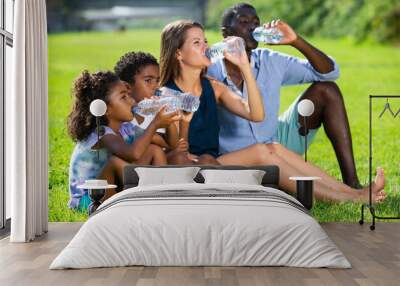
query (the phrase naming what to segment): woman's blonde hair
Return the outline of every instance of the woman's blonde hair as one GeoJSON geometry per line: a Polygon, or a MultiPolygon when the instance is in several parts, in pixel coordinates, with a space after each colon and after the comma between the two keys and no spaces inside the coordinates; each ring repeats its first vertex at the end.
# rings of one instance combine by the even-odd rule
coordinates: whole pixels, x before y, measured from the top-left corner
{"type": "Polygon", "coordinates": [[[176,78],[180,75],[180,68],[179,63],[176,57],[176,51],[182,47],[186,38],[186,31],[190,29],[195,27],[204,30],[203,26],[199,23],[194,21],[188,20],[179,20],[173,22],[166,25],[163,30],[161,36],[160,64],[160,85],[162,86],[166,84],[167,82],[176,78]]]}

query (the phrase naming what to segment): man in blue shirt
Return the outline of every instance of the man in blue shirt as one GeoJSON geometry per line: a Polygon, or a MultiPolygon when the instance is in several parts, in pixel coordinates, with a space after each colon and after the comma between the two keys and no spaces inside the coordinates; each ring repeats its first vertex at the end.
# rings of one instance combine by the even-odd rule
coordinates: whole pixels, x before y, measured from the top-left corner
{"type": "MultiPolygon", "coordinates": [[[[298,102],[303,99],[309,99],[314,103],[315,109],[313,114],[307,118],[308,135],[307,140],[311,142],[320,126],[323,125],[326,133],[334,148],[340,167],[344,183],[355,188],[361,188],[357,174],[353,155],[351,134],[343,99],[340,89],[333,81],[339,77],[339,69],[335,61],[313,46],[300,36],[287,24],[278,20],[264,25],[268,27],[277,27],[284,35],[279,45],[290,45],[299,50],[307,60],[303,60],[265,48],[258,48],[258,42],[253,38],[252,33],[256,27],[261,25],[254,6],[244,3],[233,5],[224,12],[221,28],[223,37],[236,36],[243,38],[245,42],[246,51],[252,65],[254,75],[263,98],[266,117],[262,123],[251,122],[234,115],[223,108],[219,108],[220,132],[220,154],[238,150],[253,144],[278,142],[294,152],[302,154],[305,148],[303,117],[298,114],[297,109],[298,102]],[[280,117],[278,113],[280,105],[280,86],[300,84],[313,83],[280,117]]],[[[239,69],[221,58],[207,69],[209,75],[226,84],[240,95],[246,98],[246,87],[239,69]]]]}

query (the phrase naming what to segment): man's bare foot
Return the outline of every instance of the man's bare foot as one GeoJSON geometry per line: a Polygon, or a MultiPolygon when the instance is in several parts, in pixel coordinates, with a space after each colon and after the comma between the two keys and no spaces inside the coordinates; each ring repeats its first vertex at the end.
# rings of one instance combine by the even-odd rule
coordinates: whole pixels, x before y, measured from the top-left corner
{"type": "MultiPolygon", "coordinates": [[[[377,171],[376,177],[374,183],[372,183],[371,188],[372,198],[372,202],[375,203],[383,202],[386,198],[386,194],[384,190],[385,182],[384,172],[383,168],[379,167],[378,167],[376,173],[377,171]]],[[[360,189],[359,192],[359,200],[363,202],[369,202],[369,187],[365,187],[367,188],[360,189]]]]}

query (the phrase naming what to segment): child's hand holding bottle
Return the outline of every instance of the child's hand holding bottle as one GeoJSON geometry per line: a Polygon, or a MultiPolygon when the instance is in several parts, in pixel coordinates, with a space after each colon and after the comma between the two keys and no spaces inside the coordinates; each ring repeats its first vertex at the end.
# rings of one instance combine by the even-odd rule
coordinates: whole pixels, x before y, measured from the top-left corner
{"type": "Polygon", "coordinates": [[[169,106],[167,105],[163,105],[153,120],[153,122],[156,126],[158,128],[166,128],[172,123],[181,120],[181,115],[179,111],[172,112],[166,113],[166,108],[169,106]]]}
{"type": "Polygon", "coordinates": [[[193,114],[193,112],[189,112],[181,111],[181,120],[186,123],[190,123],[190,122],[193,117],[194,112],[193,114]]]}

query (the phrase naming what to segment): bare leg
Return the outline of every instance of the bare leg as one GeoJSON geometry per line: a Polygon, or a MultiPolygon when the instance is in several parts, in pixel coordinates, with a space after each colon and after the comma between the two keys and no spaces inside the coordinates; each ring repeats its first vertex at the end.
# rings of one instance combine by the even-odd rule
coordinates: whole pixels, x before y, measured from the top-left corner
{"type": "Polygon", "coordinates": [[[204,154],[200,156],[199,155],[197,165],[220,165],[220,162],[212,156],[208,154],[204,154]]]}
{"type": "Polygon", "coordinates": [[[100,172],[97,177],[99,179],[105,179],[110,184],[116,184],[118,188],[114,189],[107,189],[105,197],[101,200],[103,201],[110,197],[116,193],[122,190],[122,185],[123,179],[122,181],[124,167],[129,163],[116,156],[112,156],[100,172]]]}
{"type": "MultiPolygon", "coordinates": [[[[309,87],[302,96],[301,99],[309,99],[314,103],[315,109],[314,113],[308,118],[309,128],[316,128],[323,124],[326,133],[334,149],[342,174],[343,182],[348,185],[355,188],[362,188],[358,178],[355,163],[353,152],[352,141],[349,124],[345,107],[343,97],[339,88],[334,82],[316,82],[309,87]]],[[[303,126],[303,117],[299,115],[299,123],[303,126]]]]}
{"type": "Polygon", "coordinates": [[[167,154],[168,164],[175,165],[195,165],[193,164],[200,165],[219,165],[219,163],[213,156],[206,154],[200,155],[202,156],[197,157],[197,161],[195,163],[191,160],[188,157],[188,153],[186,152],[169,152],[172,154],[167,154]]]}
{"type": "MultiPolygon", "coordinates": [[[[308,176],[318,176],[322,178],[324,183],[329,183],[330,186],[340,188],[343,184],[338,181],[334,178],[330,176],[318,167],[312,164],[306,164],[307,168],[304,168],[305,164],[303,157],[292,151],[288,149],[282,145],[278,143],[274,143],[272,144],[268,144],[268,148],[275,153],[293,167],[298,170],[302,170],[302,173],[308,176]]],[[[349,187],[348,190],[353,189],[349,187]]]]}
{"type": "MultiPolygon", "coordinates": [[[[115,184],[119,185],[122,184],[123,171],[124,167],[130,163],[116,156],[111,156],[107,163],[100,172],[97,177],[99,179],[106,179],[109,184],[115,184]]],[[[164,151],[163,153],[162,149],[155,145],[151,144],[146,150],[140,159],[131,163],[140,164],[149,164],[153,161],[164,163],[163,158],[165,158],[164,151]],[[162,151],[160,156],[160,150],[162,151]]]]}
{"type": "MultiPolygon", "coordinates": [[[[322,188],[326,188],[332,191],[337,190],[349,192],[356,192],[356,197],[351,200],[368,202],[369,196],[369,186],[361,189],[355,189],[343,184],[327,174],[322,170],[316,166],[306,162],[296,153],[291,151],[279,144],[268,144],[266,146],[270,153],[278,155],[282,159],[289,165],[296,169],[298,173],[302,173],[306,176],[317,176],[322,179],[315,182],[316,189],[322,188]]],[[[386,198],[386,194],[383,190],[385,183],[385,181],[383,169],[379,168],[377,170],[377,175],[375,181],[372,185],[372,196],[374,201],[378,202],[382,201],[386,198]]],[[[328,200],[331,198],[325,198],[328,200]]]]}
{"type": "Polygon", "coordinates": [[[171,151],[166,154],[167,158],[168,165],[192,165],[194,164],[193,161],[189,160],[187,152],[177,151],[173,150],[171,151]]]}
{"type": "MultiPolygon", "coordinates": [[[[273,150],[273,149],[264,144],[257,144],[246,148],[220,156],[217,160],[223,165],[278,165],[280,170],[279,185],[282,189],[294,194],[296,191],[296,183],[288,178],[292,176],[308,176],[305,173],[295,168],[286,161],[279,157],[273,150]]],[[[348,194],[348,192],[341,192],[337,190],[331,190],[324,185],[320,185],[319,187],[315,186],[315,193],[317,198],[323,200],[350,200],[355,198],[355,195],[348,194]]],[[[312,175],[317,177],[317,174],[312,175]]]]}
{"type": "MultiPolygon", "coordinates": [[[[315,184],[315,190],[316,198],[323,200],[340,201],[352,200],[354,201],[367,200],[367,188],[360,191],[357,191],[339,182],[332,178],[327,181],[327,177],[328,175],[318,168],[307,162],[302,161],[297,168],[290,163],[290,158],[282,159],[271,146],[264,144],[256,144],[246,148],[220,156],[217,160],[223,165],[266,165],[270,164],[279,166],[280,170],[280,179],[279,186],[292,193],[295,193],[296,189],[295,183],[288,178],[291,176],[317,176],[323,179],[315,184]]],[[[382,190],[384,185],[384,177],[382,172],[379,177],[378,184],[375,184],[373,189],[374,195],[374,199],[379,201],[384,199],[385,195],[382,190]]]]}
{"type": "Polygon", "coordinates": [[[150,165],[150,164],[158,166],[162,165],[166,165],[167,163],[166,155],[160,146],[154,144],[150,144],[149,146],[141,157],[136,161],[132,163],[139,164],[150,165]]]}

